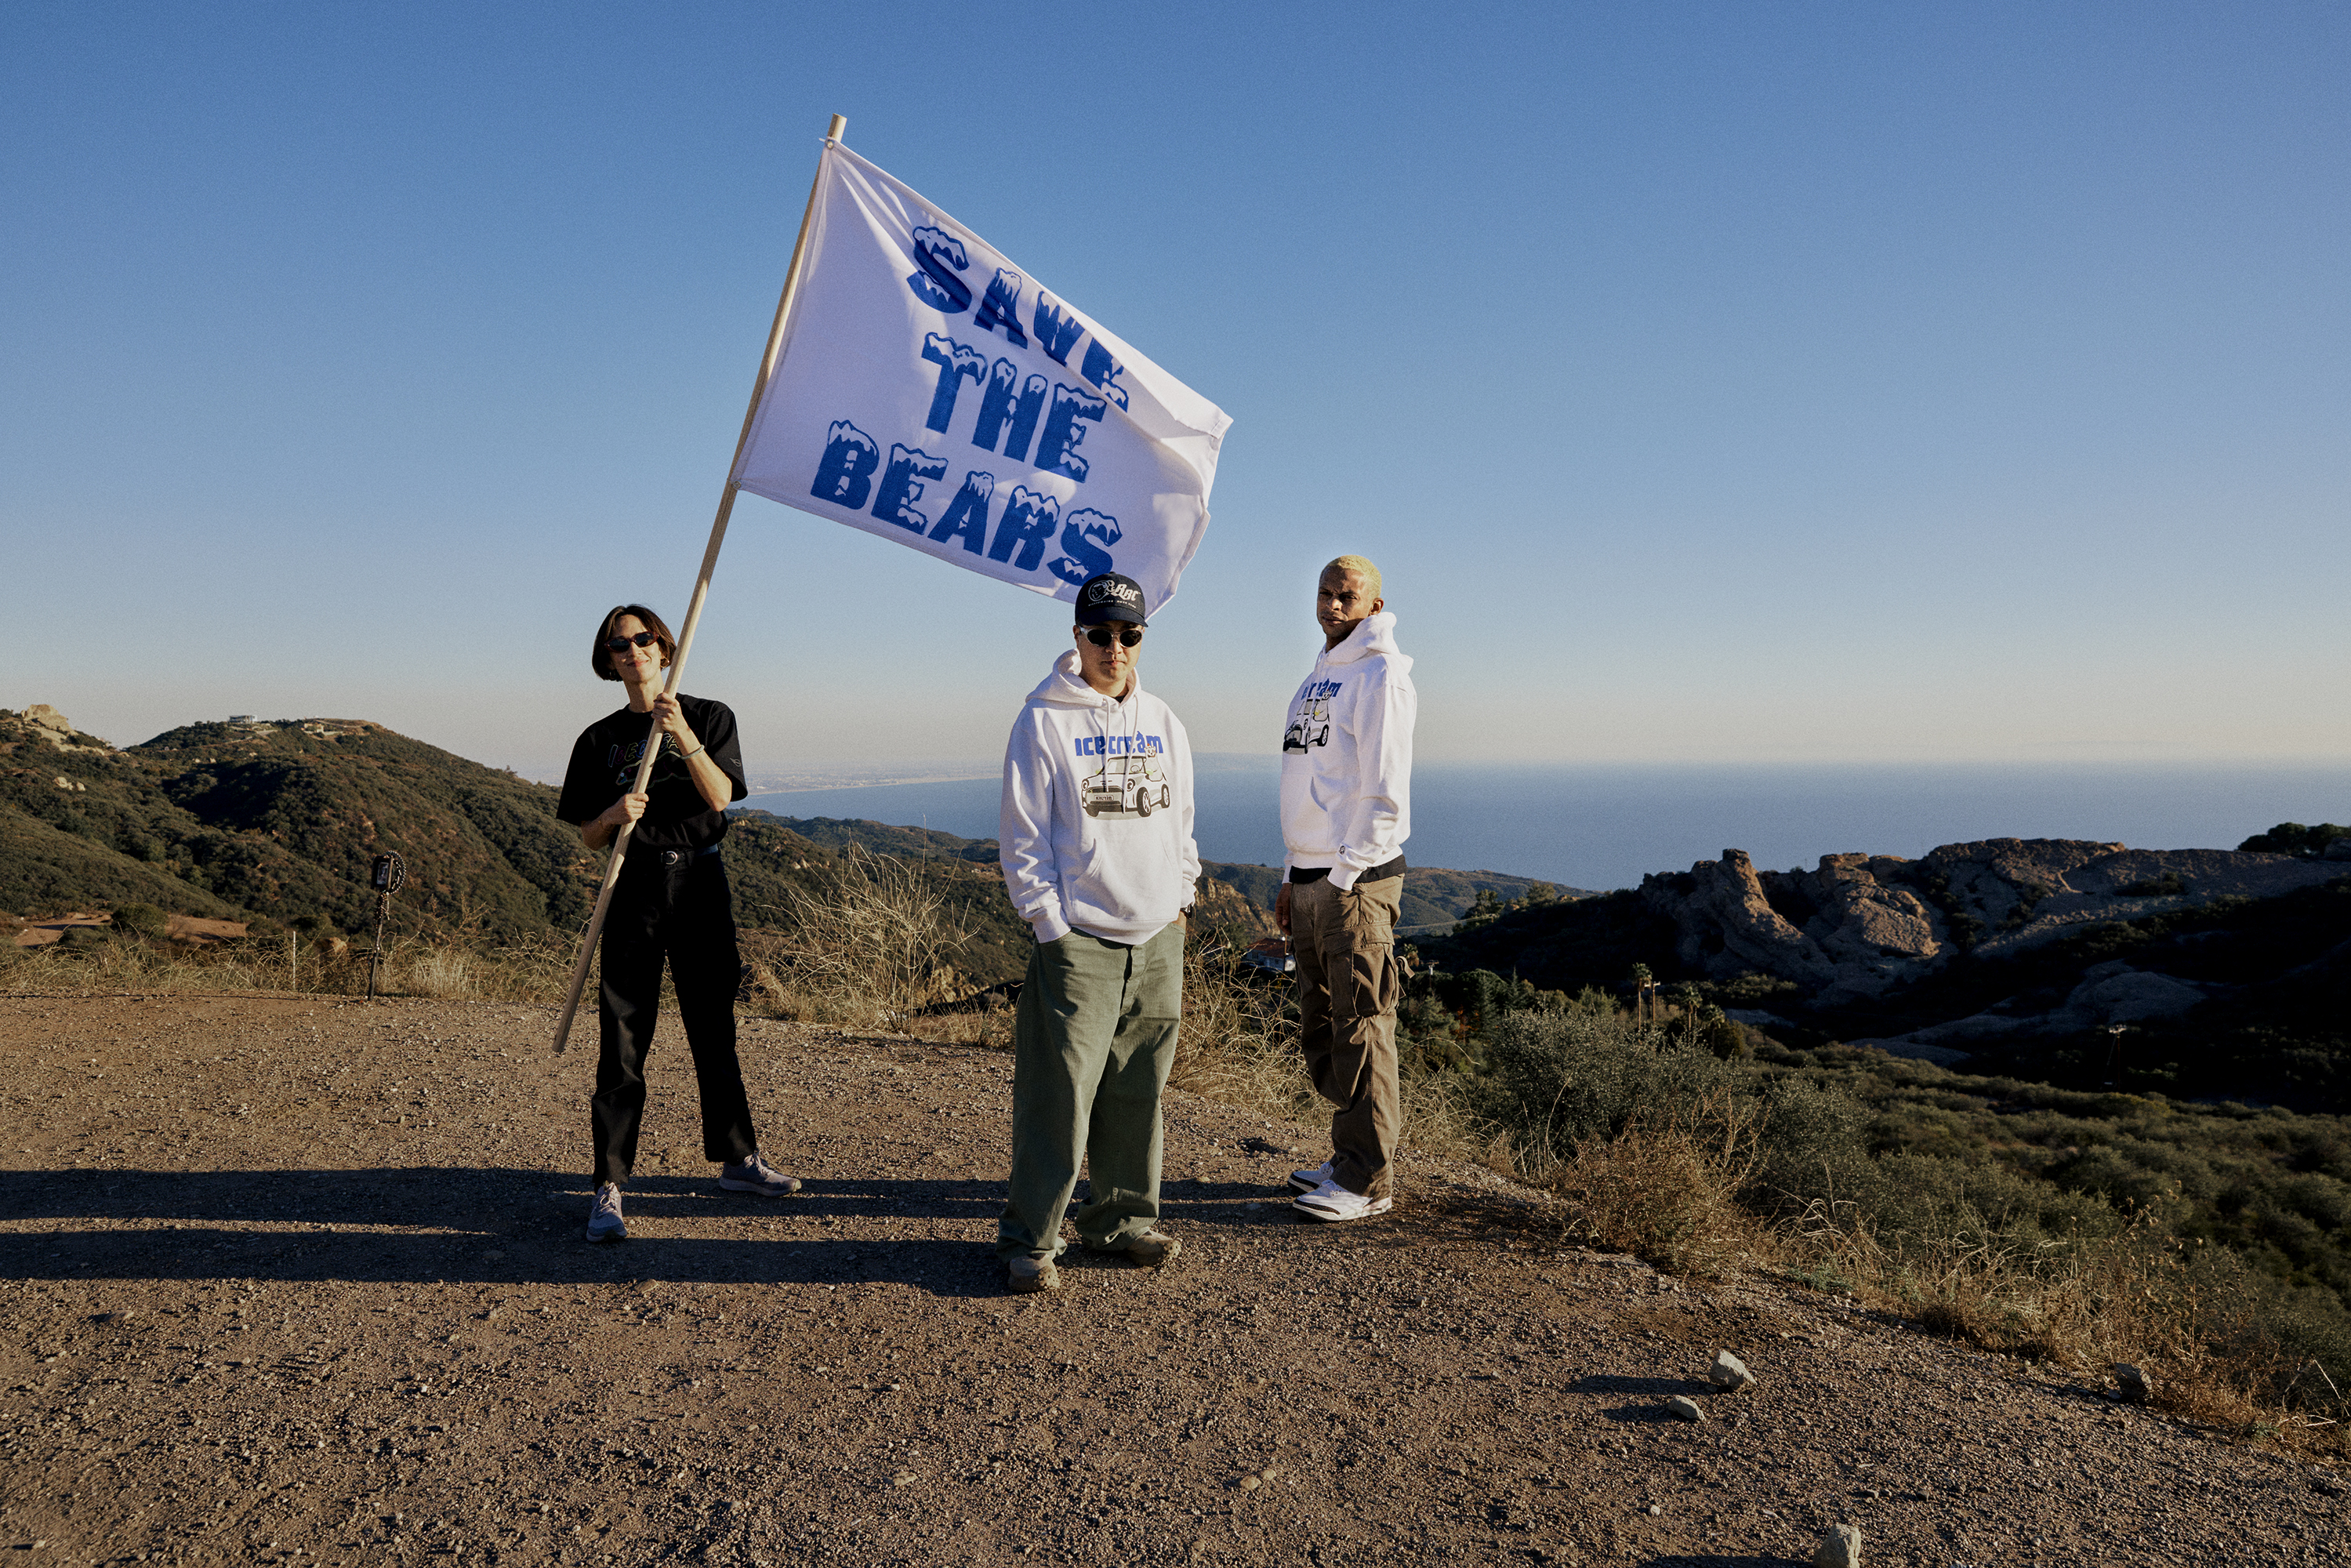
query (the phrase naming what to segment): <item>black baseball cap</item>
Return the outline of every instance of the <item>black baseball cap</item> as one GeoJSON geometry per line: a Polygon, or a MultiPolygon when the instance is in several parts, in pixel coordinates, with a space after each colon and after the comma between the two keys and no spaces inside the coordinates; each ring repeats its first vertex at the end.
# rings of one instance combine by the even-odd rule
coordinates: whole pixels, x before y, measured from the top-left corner
{"type": "Polygon", "coordinates": [[[1139,584],[1124,575],[1110,572],[1091,577],[1080,588],[1076,601],[1076,624],[1090,625],[1110,621],[1128,622],[1139,626],[1146,624],[1144,598],[1139,584]]]}

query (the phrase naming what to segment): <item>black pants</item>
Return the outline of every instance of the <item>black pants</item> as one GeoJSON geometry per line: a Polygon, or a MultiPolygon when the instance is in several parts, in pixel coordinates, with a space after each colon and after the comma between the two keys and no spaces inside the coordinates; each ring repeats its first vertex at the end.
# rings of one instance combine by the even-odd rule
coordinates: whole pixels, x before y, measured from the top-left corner
{"type": "Polygon", "coordinates": [[[734,1007],[740,970],[728,884],[719,855],[680,851],[631,852],[614,892],[601,939],[601,1050],[591,1115],[596,1181],[625,1182],[632,1173],[646,1094],[643,1068],[653,1040],[664,958],[668,964],[697,1078],[705,1158],[717,1163],[747,1159],[758,1147],[737,1055],[734,1007]]]}

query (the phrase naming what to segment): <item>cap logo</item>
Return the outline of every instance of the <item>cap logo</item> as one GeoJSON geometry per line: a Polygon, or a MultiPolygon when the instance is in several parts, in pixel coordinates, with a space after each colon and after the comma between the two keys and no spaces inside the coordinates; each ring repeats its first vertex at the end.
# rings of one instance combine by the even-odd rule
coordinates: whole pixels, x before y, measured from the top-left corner
{"type": "Polygon", "coordinates": [[[1089,604],[1110,602],[1131,604],[1140,601],[1140,594],[1137,589],[1128,584],[1109,580],[1102,580],[1093,584],[1085,591],[1089,604]]]}

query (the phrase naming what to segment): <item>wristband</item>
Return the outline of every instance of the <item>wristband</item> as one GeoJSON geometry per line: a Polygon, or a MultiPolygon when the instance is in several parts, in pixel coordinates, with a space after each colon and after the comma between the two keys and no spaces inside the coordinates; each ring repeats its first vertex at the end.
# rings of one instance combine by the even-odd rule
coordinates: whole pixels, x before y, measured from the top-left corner
{"type": "Polygon", "coordinates": [[[680,753],[681,760],[689,760],[694,757],[701,754],[707,749],[706,743],[696,746],[694,751],[680,753]]]}

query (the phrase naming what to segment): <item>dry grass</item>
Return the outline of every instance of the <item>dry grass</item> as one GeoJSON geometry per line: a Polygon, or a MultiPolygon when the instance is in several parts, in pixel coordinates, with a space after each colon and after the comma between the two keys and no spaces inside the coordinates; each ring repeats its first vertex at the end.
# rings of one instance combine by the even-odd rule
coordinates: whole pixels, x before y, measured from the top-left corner
{"type": "MultiPolygon", "coordinates": [[[[1274,1118],[1313,1124],[1327,1120],[1332,1107],[1316,1094],[1306,1072],[1288,986],[1246,970],[1234,956],[1243,945],[1214,932],[1200,932],[1187,944],[1183,1027],[1170,1083],[1175,1087],[1274,1118]]],[[[1461,1109],[1454,1082],[1447,1074],[1406,1074],[1402,1081],[1399,1150],[1428,1157],[1474,1159],[1481,1146],[1461,1109]]]]}
{"type": "Polygon", "coordinates": [[[1519,1151],[1507,1133],[1497,1134],[1489,1158],[1499,1169],[1553,1194],[1564,1207],[1566,1232],[1580,1240],[1632,1252],[1681,1273],[1719,1275],[1769,1244],[1765,1228],[1738,1201],[1756,1166],[1761,1116],[1754,1104],[1718,1090],[1681,1105],[1644,1107],[1613,1135],[1584,1138],[1563,1155],[1541,1144],[1519,1151]]]}
{"type": "Polygon", "coordinates": [[[1983,1234],[1927,1239],[1896,1250],[1881,1247],[1862,1227],[1838,1230],[1817,1223],[1781,1233],[1779,1255],[1824,1261],[1848,1275],[1853,1294],[1873,1307],[1900,1314],[1929,1330],[2108,1385],[2117,1365],[2136,1366],[2153,1384],[2151,1404],[2199,1424],[2309,1451],[2342,1448],[2338,1421],[2312,1408],[2341,1408],[2341,1395],[2321,1365],[2289,1356],[2258,1325],[2234,1259],[2189,1247],[2161,1230],[2153,1215],[2140,1215],[2121,1234],[2027,1248],[1983,1234]]]}
{"type": "Polygon", "coordinates": [[[913,862],[853,848],[841,854],[832,878],[820,891],[792,890],[787,905],[772,912],[780,921],[777,928],[745,933],[742,945],[762,1007],[772,1016],[799,1021],[895,1030],[924,1009],[952,1001],[970,988],[948,957],[970,935],[942,891],[925,883],[913,862]]]}
{"type": "Polygon", "coordinates": [[[1529,1222],[1560,1228],[1569,1239],[1635,1253],[1672,1270],[1708,1275],[1751,1266],[1898,1314],[1929,1329],[2112,1387],[2116,1364],[2137,1365],[2153,1380],[2153,1404],[2208,1427],[2309,1450],[2343,1448],[2343,1396],[2319,1363],[2288,1354],[2264,1328],[2263,1284],[2229,1250],[2181,1243],[2156,1212],[2138,1212],[2118,1226],[2048,1237],[1907,1187],[1919,1173],[1852,1166],[1862,1189],[1842,1192],[1832,1164],[1814,1167],[1804,1199],[1774,1186],[1773,1144],[1807,1130],[1774,1125],[1774,1116],[1805,1117],[1802,1097],[1762,1094],[1750,1068],[1715,1058],[1694,1031],[1583,1011],[1514,1018],[1490,1034],[1471,1134],[1494,1168],[1552,1193],[1558,1206],[1529,1222]]]}
{"type": "MultiPolygon", "coordinates": [[[[30,989],[69,991],[128,989],[168,993],[275,991],[318,995],[364,995],[369,988],[369,966],[364,949],[339,941],[290,943],[282,936],[193,944],[123,936],[82,946],[56,945],[20,952],[14,963],[0,970],[0,985],[30,989]]],[[[551,934],[495,947],[446,933],[391,939],[376,978],[378,994],[492,1000],[559,1002],[575,950],[551,934]]]]}

